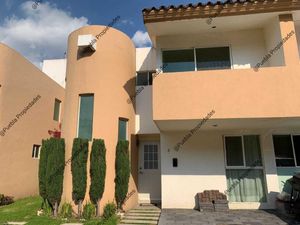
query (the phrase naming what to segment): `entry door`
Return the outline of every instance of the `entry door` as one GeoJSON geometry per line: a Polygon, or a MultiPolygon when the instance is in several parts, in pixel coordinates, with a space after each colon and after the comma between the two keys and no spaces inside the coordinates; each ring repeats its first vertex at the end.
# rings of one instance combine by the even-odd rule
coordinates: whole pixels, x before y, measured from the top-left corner
{"type": "Polygon", "coordinates": [[[139,149],[139,176],[138,180],[139,198],[139,203],[159,203],[161,200],[161,176],[160,153],[160,149],[159,142],[141,142],[139,149]]]}

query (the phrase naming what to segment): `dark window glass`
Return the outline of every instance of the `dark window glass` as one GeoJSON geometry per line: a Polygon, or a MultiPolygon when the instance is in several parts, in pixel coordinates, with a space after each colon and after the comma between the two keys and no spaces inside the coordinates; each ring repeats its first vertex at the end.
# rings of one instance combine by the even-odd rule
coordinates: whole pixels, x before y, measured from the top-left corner
{"type": "Polygon", "coordinates": [[[242,138],[240,137],[225,137],[226,154],[227,166],[244,166],[243,159],[242,140],[242,138]]]}
{"type": "Polygon", "coordinates": [[[163,51],[162,55],[163,57],[163,64],[164,72],[172,72],[191,71],[195,71],[194,51],[194,49],[190,49],[186,50],[177,50],[163,51]]]}
{"type": "Polygon", "coordinates": [[[33,145],[32,154],[32,158],[39,158],[40,145],[33,145]]]}
{"type": "Polygon", "coordinates": [[[275,149],[276,165],[279,167],[284,167],[295,166],[295,164],[293,152],[291,137],[290,135],[274,135],[273,137],[274,151],[275,149]]]}
{"type": "Polygon", "coordinates": [[[79,124],[78,137],[80,138],[92,140],[93,120],[94,100],[94,95],[90,94],[87,95],[80,95],[80,107],[79,120],[79,124]]]}
{"type": "Polygon", "coordinates": [[[297,166],[300,166],[300,135],[297,135],[293,136],[293,139],[295,152],[297,164],[297,166]]]}
{"type": "Polygon", "coordinates": [[[123,119],[119,119],[118,132],[118,140],[127,140],[127,120],[123,119]]]}
{"type": "Polygon", "coordinates": [[[59,121],[60,113],[60,109],[61,101],[57,99],[55,99],[54,108],[54,114],[53,118],[55,121],[59,121]]]}
{"type": "Polygon", "coordinates": [[[213,48],[206,48],[196,49],[197,70],[209,70],[214,69],[212,70],[219,69],[227,69],[231,68],[230,55],[229,47],[217,47],[213,48]]]}
{"type": "Polygon", "coordinates": [[[245,156],[246,166],[251,167],[262,166],[262,162],[260,145],[259,136],[257,135],[246,135],[242,138],[244,138],[244,146],[245,156]]]}
{"type": "Polygon", "coordinates": [[[147,86],[148,84],[148,72],[138,72],[137,75],[137,86],[147,86]]]}

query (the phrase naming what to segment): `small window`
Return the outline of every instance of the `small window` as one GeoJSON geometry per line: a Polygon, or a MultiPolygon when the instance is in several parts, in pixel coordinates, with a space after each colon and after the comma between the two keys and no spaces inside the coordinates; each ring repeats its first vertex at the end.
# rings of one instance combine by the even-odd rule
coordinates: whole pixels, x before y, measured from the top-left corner
{"type": "Polygon", "coordinates": [[[273,141],[277,167],[291,167],[300,166],[300,135],[273,135],[273,141]]]}
{"type": "Polygon", "coordinates": [[[37,159],[39,159],[40,149],[41,145],[33,145],[32,152],[32,158],[37,159]]]}
{"type": "Polygon", "coordinates": [[[156,73],[156,71],[144,71],[142,72],[137,72],[137,81],[136,85],[139,86],[147,86],[152,85],[152,79],[153,73],[156,73]]]}
{"type": "Polygon", "coordinates": [[[91,140],[92,138],[93,124],[93,120],[94,100],[94,95],[92,94],[83,94],[85,95],[80,95],[79,119],[78,126],[78,137],[81,138],[91,140]]]}
{"type": "Polygon", "coordinates": [[[61,101],[57,99],[55,99],[54,108],[54,114],[53,119],[56,121],[60,121],[60,113],[61,101]]]}
{"type": "Polygon", "coordinates": [[[144,169],[158,169],[158,145],[156,144],[145,144],[144,147],[144,169]]]}
{"type": "Polygon", "coordinates": [[[118,130],[118,140],[128,140],[127,130],[128,128],[127,129],[128,120],[126,119],[121,118],[119,119],[118,130]]]}

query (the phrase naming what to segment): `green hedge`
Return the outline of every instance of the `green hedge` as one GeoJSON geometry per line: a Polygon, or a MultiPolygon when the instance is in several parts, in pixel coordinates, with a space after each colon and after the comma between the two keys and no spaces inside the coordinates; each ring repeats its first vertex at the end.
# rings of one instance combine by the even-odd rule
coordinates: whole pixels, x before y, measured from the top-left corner
{"type": "Polygon", "coordinates": [[[130,175],[130,167],[129,152],[128,148],[129,146],[129,142],[124,140],[119,140],[117,146],[116,151],[115,172],[116,170],[115,185],[115,197],[117,204],[118,209],[122,209],[122,206],[126,197],[128,191],[128,187],[130,175]]]}
{"type": "Polygon", "coordinates": [[[87,139],[75,138],[73,142],[72,155],[71,167],[72,175],[72,180],[73,186],[72,197],[75,203],[78,204],[78,213],[80,217],[81,215],[82,209],[82,202],[84,199],[86,191],[87,181],[87,169],[88,147],[88,141],[87,139]]]}
{"type": "Polygon", "coordinates": [[[106,169],[106,150],[104,142],[104,140],[100,139],[94,139],[93,141],[91,154],[90,157],[90,173],[91,183],[89,193],[90,198],[92,202],[96,207],[97,217],[99,214],[99,208],[98,203],[101,198],[102,198],[104,190],[105,185],[106,169]]]}

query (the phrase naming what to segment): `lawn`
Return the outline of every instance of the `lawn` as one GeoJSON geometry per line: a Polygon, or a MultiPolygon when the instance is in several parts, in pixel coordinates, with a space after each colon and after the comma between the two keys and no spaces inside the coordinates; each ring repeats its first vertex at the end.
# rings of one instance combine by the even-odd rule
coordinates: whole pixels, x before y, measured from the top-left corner
{"type": "MultiPolygon", "coordinates": [[[[37,216],[37,210],[41,207],[42,199],[39,197],[29,197],[24,199],[18,200],[14,203],[10,205],[6,206],[0,206],[0,223],[1,225],[9,221],[20,222],[27,222],[27,225],[59,225],[66,222],[60,218],[56,219],[45,216],[37,216]]],[[[84,225],[117,225],[117,218],[112,218],[104,223],[101,219],[88,221],[84,222],[84,225]]],[[[74,219],[74,220],[68,222],[80,222],[74,219]]]]}

